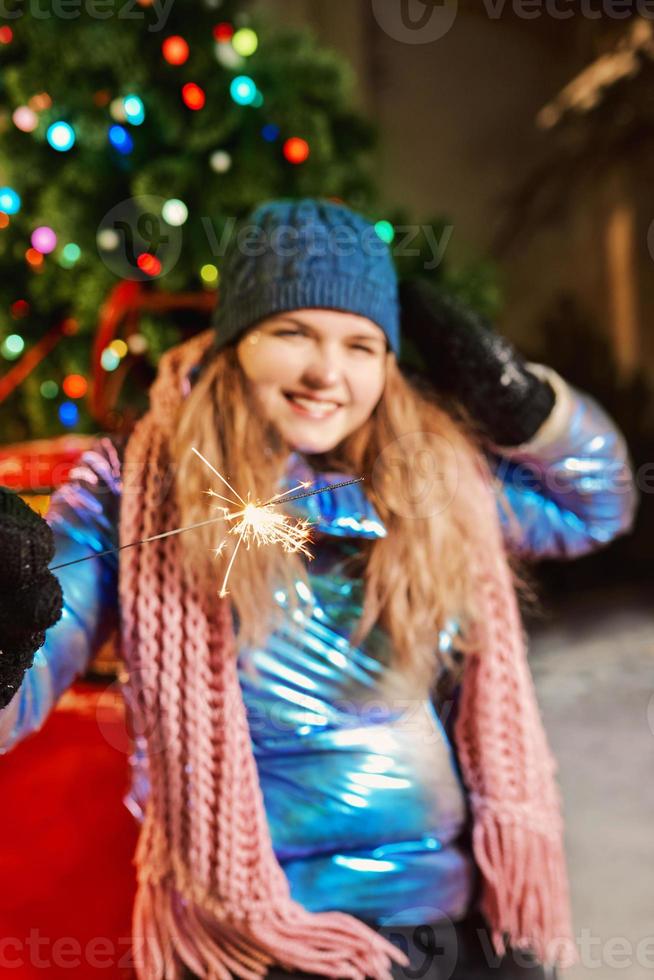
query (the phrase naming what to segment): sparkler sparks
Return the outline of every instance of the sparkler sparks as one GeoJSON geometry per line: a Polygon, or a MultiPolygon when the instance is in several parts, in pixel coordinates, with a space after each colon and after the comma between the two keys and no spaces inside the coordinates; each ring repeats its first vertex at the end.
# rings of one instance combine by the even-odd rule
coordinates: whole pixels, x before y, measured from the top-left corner
{"type": "MultiPolygon", "coordinates": [[[[280,543],[286,552],[303,552],[310,560],[314,557],[305,545],[310,539],[311,522],[304,519],[293,522],[287,517],[274,510],[275,505],[281,503],[283,498],[298,499],[289,496],[310,486],[311,482],[301,482],[290,490],[278,493],[263,503],[253,503],[248,492],[248,499],[244,500],[228,482],[195,447],[191,447],[193,451],[225,485],[238,500],[234,501],[211,489],[204,491],[209,495],[226,501],[234,505],[239,503],[243,505],[241,509],[231,511],[223,505],[217,505],[217,509],[222,510],[225,521],[237,522],[227,532],[238,536],[238,540],[228,565],[222,586],[218,594],[221,598],[228,594],[226,586],[240,545],[244,542],[248,550],[253,542],[258,546],[280,543]]],[[[220,556],[226,545],[226,541],[213,551],[216,557],[220,556]]],[[[312,493],[321,492],[331,487],[324,487],[312,493]]],[[[353,480],[346,483],[359,482],[361,480],[353,480]]]]}

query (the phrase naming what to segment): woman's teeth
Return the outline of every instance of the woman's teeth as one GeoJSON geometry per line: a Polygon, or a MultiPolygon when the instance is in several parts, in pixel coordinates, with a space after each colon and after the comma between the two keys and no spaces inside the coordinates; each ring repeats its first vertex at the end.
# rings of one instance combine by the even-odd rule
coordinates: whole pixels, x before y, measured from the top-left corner
{"type": "Polygon", "coordinates": [[[294,407],[298,407],[304,414],[308,414],[316,418],[323,418],[333,413],[336,409],[340,407],[336,402],[319,401],[290,394],[287,397],[294,407]]]}

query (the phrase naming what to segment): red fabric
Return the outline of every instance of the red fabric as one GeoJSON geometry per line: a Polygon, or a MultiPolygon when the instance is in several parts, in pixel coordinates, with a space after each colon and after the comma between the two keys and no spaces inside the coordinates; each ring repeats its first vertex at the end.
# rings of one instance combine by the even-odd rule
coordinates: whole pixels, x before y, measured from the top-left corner
{"type": "Polygon", "coordinates": [[[94,442],[94,436],[73,434],[49,439],[34,440],[0,447],[0,484],[16,491],[31,494],[38,492],[48,492],[62,485],[68,478],[71,468],[75,466],[83,452],[91,448],[94,442]]]}
{"type": "Polygon", "coordinates": [[[0,813],[0,973],[22,980],[41,980],[45,969],[52,980],[84,978],[95,975],[123,980],[135,977],[131,962],[131,913],[136,888],[132,860],[139,828],[122,802],[128,780],[122,701],[105,686],[78,682],[66,693],[41,730],[33,734],[2,757],[0,783],[3,804],[0,813]]]}

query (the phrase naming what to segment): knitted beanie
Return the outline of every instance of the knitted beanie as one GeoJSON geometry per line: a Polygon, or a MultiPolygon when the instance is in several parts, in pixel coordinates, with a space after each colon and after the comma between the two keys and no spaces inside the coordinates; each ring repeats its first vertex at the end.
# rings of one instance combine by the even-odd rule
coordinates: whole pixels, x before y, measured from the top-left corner
{"type": "Polygon", "coordinates": [[[344,205],[322,199],[304,198],[299,200],[281,199],[267,202],[254,209],[229,242],[223,264],[220,295],[213,322],[216,332],[215,349],[219,350],[263,318],[285,311],[303,308],[327,308],[358,314],[375,322],[385,333],[391,348],[399,355],[399,309],[397,276],[390,249],[377,232],[374,224],[344,205]]]}

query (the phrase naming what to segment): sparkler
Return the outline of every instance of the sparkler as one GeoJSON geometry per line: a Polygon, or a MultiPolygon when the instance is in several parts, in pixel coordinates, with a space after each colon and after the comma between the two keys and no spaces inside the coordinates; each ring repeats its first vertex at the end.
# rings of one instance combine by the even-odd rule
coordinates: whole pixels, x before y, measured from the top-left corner
{"type": "MultiPolygon", "coordinates": [[[[228,579],[240,545],[244,540],[248,551],[253,540],[257,545],[280,543],[286,552],[300,551],[310,558],[314,558],[304,545],[308,541],[311,524],[306,520],[300,520],[294,524],[284,515],[274,511],[274,502],[295,492],[310,486],[310,482],[301,482],[295,487],[285,493],[278,493],[265,503],[257,504],[250,502],[250,492],[246,502],[218,471],[196,448],[192,447],[193,451],[239,500],[235,502],[211,489],[204,492],[233,504],[240,502],[243,508],[232,512],[224,505],[217,505],[217,509],[222,510],[225,520],[238,522],[227,532],[238,536],[238,540],[227,568],[219,596],[223,597],[228,594],[226,588],[228,579]]],[[[216,556],[222,553],[225,543],[215,550],[216,556]]]]}
{"type": "MultiPolygon", "coordinates": [[[[171,530],[114,548],[92,554],[50,567],[51,571],[89,560],[205,525],[222,521],[235,521],[234,526],[229,528],[228,534],[238,535],[238,540],[228,566],[219,594],[220,598],[228,594],[226,587],[239,547],[244,542],[248,550],[253,542],[258,546],[280,543],[286,552],[302,552],[312,560],[313,556],[305,546],[310,540],[311,521],[304,519],[293,522],[287,517],[275,511],[275,507],[288,502],[363,481],[363,477],[356,478],[297,494],[297,490],[304,490],[312,484],[308,481],[302,481],[290,490],[277,493],[265,502],[252,502],[248,490],[247,501],[243,499],[222,475],[194,446],[190,448],[220,480],[237,499],[231,499],[211,489],[204,492],[237,507],[242,504],[241,509],[231,510],[223,505],[216,505],[223,512],[221,516],[171,530]]],[[[223,541],[214,551],[215,557],[221,554],[227,542],[223,541]]]]}

